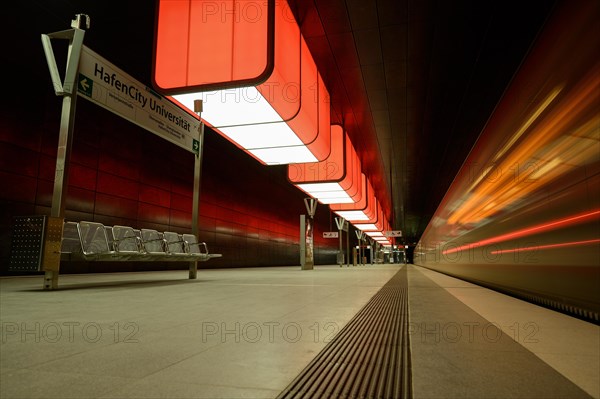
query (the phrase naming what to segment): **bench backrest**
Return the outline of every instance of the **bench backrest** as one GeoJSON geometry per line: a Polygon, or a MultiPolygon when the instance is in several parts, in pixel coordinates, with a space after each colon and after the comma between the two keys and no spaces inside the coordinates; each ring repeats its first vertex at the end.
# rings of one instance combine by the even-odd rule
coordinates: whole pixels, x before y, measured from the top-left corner
{"type": "Polygon", "coordinates": [[[163,238],[160,233],[156,230],[150,229],[141,229],[141,241],[145,251],[149,253],[165,253],[164,242],[163,238]]]}
{"type": "Polygon", "coordinates": [[[82,249],[84,254],[98,254],[111,252],[108,242],[105,227],[103,224],[94,222],[83,221],[78,223],[79,237],[80,235],[82,249]]]}
{"type": "Polygon", "coordinates": [[[63,229],[63,233],[61,247],[61,252],[66,253],[82,253],[82,248],[81,241],[79,236],[78,223],[74,222],[65,222],[63,229]]]}
{"type": "Polygon", "coordinates": [[[181,237],[178,233],[174,232],[164,232],[163,234],[167,248],[167,251],[171,253],[185,253],[184,247],[183,245],[183,241],[181,237]]]}
{"type": "Polygon", "coordinates": [[[190,253],[196,254],[203,253],[208,253],[208,251],[205,243],[199,243],[196,236],[193,234],[183,234],[182,237],[186,245],[187,252],[190,253]],[[201,245],[203,248],[204,246],[205,252],[202,252],[201,247],[200,249],[201,245]]]}
{"type": "Polygon", "coordinates": [[[112,229],[114,242],[114,246],[116,251],[121,252],[140,252],[139,239],[132,227],[126,226],[115,225],[112,229]]]}

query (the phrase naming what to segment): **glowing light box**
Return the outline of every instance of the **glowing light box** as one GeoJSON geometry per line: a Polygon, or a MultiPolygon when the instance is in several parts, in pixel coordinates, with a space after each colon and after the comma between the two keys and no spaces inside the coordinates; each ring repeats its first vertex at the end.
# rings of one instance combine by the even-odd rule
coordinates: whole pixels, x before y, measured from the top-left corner
{"type": "Polygon", "coordinates": [[[287,2],[280,0],[257,1],[159,0],[156,31],[153,79],[156,88],[186,108],[193,110],[193,100],[203,99],[203,119],[218,132],[264,164],[284,164],[323,161],[330,153],[330,112],[329,95],[287,2]]]}
{"type": "Polygon", "coordinates": [[[356,203],[362,196],[360,160],[349,138],[340,125],[331,125],[331,150],[329,156],[321,162],[296,164],[288,166],[288,180],[300,189],[325,204],[348,203],[356,203]]]}
{"type": "Polygon", "coordinates": [[[330,209],[339,216],[344,218],[353,224],[358,223],[365,223],[375,218],[377,214],[376,201],[371,184],[368,181],[365,175],[361,173],[361,188],[362,196],[358,202],[346,204],[330,204],[330,209]]]}

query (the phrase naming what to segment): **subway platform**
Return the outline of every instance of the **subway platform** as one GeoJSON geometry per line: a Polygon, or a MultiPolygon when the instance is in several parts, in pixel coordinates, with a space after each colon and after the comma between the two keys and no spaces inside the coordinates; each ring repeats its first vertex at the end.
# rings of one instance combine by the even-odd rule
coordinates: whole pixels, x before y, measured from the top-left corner
{"type": "Polygon", "coordinates": [[[354,267],[316,266],[312,272],[290,267],[199,270],[198,280],[188,280],[186,271],[63,275],[58,291],[43,292],[41,276],[0,278],[0,315],[2,338],[0,349],[0,398],[240,398],[327,397],[502,398],[600,398],[600,327],[484,288],[413,265],[371,265],[354,267]],[[388,383],[390,375],[401,376],[388,383]]]}

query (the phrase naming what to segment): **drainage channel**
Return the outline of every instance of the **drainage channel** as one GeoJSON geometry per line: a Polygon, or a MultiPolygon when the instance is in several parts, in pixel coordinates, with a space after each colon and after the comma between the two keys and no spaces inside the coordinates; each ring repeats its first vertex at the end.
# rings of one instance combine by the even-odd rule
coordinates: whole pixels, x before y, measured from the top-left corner
{"type": "Polygon", "coordinates": [[[278,397],[278,399],[299,398],[410,398],[412,394],[409,335],[408,328],[408,298],[407,273],[405,265],[366,304],[278,397]]]}

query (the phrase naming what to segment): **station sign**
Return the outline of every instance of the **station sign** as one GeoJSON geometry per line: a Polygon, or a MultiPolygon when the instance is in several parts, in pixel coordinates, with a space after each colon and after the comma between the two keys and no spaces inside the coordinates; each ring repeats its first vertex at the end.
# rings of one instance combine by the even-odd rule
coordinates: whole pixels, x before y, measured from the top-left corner
{"type": "Polygon", "coordinates": [[[82,46],[77,79],[77,94],[86,99],[183,148],[191,152],[198,153],[199,147],[198,135],[199,120],[169,100],[135,79],[87,47],[82,46]]]}
{"type": "Polygon", "coordinates": [[[400,230],[391,230],[389,231],[385,231],[384,234],[387,237],[402,237],[402,231],[400,230]]]}
{"type": "Polygon", "coordinates": [[[337,232],[323,232],[323,238],[337,238],[339,237],[339,233],[337,232]]]}

